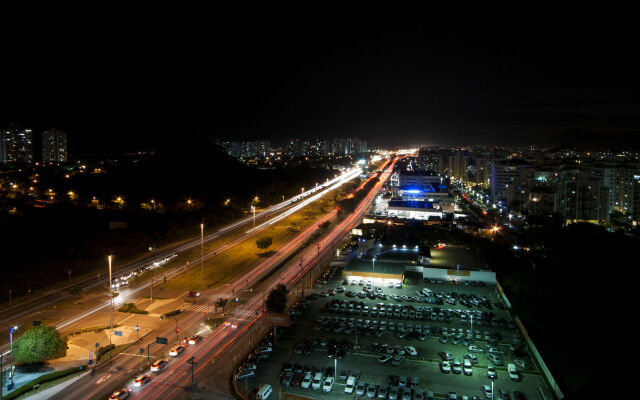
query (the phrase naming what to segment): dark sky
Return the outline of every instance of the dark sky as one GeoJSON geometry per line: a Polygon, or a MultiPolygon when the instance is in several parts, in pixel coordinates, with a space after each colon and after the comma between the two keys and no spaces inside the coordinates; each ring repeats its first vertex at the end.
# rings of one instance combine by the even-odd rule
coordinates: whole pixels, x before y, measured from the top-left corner
{"type": "Polygon", "coordinates": [[[72,150],[79,153],[152,148],[157,141],[184,140],[192,135],[241,139],[264,138],[279,141],[292,137],[358,136],[380,145],[435,144],[524,144],[541,141],[565,129],[578,128],[610,133],[640,130],[639,34],[632,10],[542,8],[534,3],[516,8],[469,8],[460,4],[451,9],[401,6],[391,3],[353,3],[348,7],[328,6],[300,9],[281,6],[256,8],[249,2],[232,9],[88,9],[23,11],[4,10],[2,33],[2,80],[0,84],[0,124],[21,123],[37,129],[56,127],[70,132],[72,150]]]}

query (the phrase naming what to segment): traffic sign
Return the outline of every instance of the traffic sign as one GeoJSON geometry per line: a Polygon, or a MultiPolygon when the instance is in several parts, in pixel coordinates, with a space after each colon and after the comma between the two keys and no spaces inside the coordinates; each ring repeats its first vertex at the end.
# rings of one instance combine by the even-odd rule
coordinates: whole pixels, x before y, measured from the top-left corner
{"type": "Polygon", "coordinates": [[[168,339],[163,337],[156,337],[156,343],[161,344],[168,344],[168,339]]]}
{"type": "Polygon", "coordinates": [[[117,336],[123,336],[123,332],[121,331],[114,331],[114,334],[117,336]]]}
{"type": "Polygon", "coordinates": [[[33,323],[33,326],[39,326],[41,325],[41,321],[36,321],[34,319],[33,323]]]}

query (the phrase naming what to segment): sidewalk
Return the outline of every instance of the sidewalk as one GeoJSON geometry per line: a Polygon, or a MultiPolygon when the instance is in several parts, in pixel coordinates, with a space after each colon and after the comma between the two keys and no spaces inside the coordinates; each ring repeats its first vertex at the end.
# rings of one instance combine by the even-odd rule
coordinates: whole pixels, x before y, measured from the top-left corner
{"type": "Polygon", "coordinates": [[[62,390],[66,387],[85,376],[85,375],[90,373],[90,371],[86,372],[78,375],[59,384],[29,396],[28,393],[21,397],[36,400],[45,400],[51,398],[55,394],[62,390]]]}

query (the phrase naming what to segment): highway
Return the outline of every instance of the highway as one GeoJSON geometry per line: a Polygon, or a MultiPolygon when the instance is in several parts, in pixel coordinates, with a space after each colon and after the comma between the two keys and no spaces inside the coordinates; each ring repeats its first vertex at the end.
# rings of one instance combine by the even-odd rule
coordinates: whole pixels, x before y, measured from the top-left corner
{"type": "MultiPolygon", "coordinates": [[[[241,229],[250,228],[240,236],[204,254],[205,260],[223,252],[243,241],[256,235],[273,224],[294,213],[350,180],[360,175],[363,171],[357,167],[347,171],[313,189],[280,203],[267,208],[256,214],[257,227],[253,228],[254,217],[251,215],[214,231],[204,236],[204,242],[208,242],[241,229]]],[[[69,293],[51,299],[43,300],[31,305],[20,304],[8,309],[3,310],[3,318],[0,323],[13,326],[20,325],[19,320],[39,310],[76,296],[69,293]]],[[[198,238],[166,250],[156,253],[146,259],[130,264],[114,273],[114,277],[122,276],[143,267],[151,265],[174,255],[199,247],[202,241],[198,238]]],[[[118,297],[114,298],[114,306],[117,307],[125,303],[133,302],[141,297],[151,284],[150,280],[134,286],[120,288],[118,297]]],[[[105,302],[97,306],[80,312],[76,316],[67,319],[56,326],[58,330],[68,327],[95,313],[108,309],[110,302],[105,302]]],[[[68,290],[75,287],[82,288],[89,290],[108,286],[106,280],[94,276],[75,282],[61,290],[68,290]]],[[[185,270],[199,265],[202,257],[198,257],[163,273],[168,278],[185,270]]],[[[9,353],[9,344],[5,343],[0,348],[6,363],[9,353]]]]}
{"type": "MultiPolygon", "coordinates": [[[[245,304],[230,317],[229,324],[223,324],[210,333],[202,323],[202,313],[186,313],[179,318],[179,325],[184,328],[182,334],[189,336],[197,333],[203,335],[204,339],[201,343],[189,346],[183,354],[172,360],[168,355],[169,345],[151,344],[150,362],[160,357],[170,359],[169,364],[162,372],[149,372],[146,358],[139,355],[138,349],[155,342],[155,336],[167,337],[172,344],[175,333],[171,327],[153,333],[154,338],[147,338],[126,353],[114,357],[112,366],[100,368],[95,376],[87,375],[75,382],[52,398],[57,399],[92,399],[107,398],[112,391],[123,386],[129,387],[132,391],[130,398],[137,399],[155,399],[190,398],[191,372],[192,365],[188,361],[193,355],[196,363],[193,368],[196,379],[210,368],[216,368],[215,361],[251,327],[259,321],[262,314],[264,294],[269,292],[276,284],[283,283],[289,288],[295,287],[317,263],[320,258],[330,255],[352,227],[358,224],[383,184],[388,178],[395,164],[395,160],[387,163],[379,181],[370,190],[353,213],[348,215],[321,238],[305,247],[305,249],[283,267],[274,278],[267,281],[261,293],[254,293],[245,304]],[[152,377],[151,382],[140,388],[134,387],[133,380],[141,369],[152,377]]],[[[262,276],[277,266],[312,236],[320,224],[336,215],[338,209],[333,209],[321,219],[315,222],[278,250],[275,255],[261,262],[248,273],[238,278],[227,287],[221,296],[230,297],[238,288],[246,288],[262,276]]],[[[223,382],[219,384],[228,387],[228,382],[223,382]]]]}

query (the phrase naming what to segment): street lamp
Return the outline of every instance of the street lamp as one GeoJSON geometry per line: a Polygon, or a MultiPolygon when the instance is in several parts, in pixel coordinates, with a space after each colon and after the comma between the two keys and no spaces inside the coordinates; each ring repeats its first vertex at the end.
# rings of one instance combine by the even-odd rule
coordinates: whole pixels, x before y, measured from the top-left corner
{"type": "Polygon", "coordinates": [[[109,279],[109,289],[111,305],[110,310],[110,327],[112,331],[113,329],[113,294],[112,273],[112,255],[108,256],[109,279]]]}
{"type": "Polygon", "coordinates": [[[372,260],[372,272],[373,288],[375,289],[375,257],[373,257],[372,260]]]}
{"type": "Polygon", "coordinates": [[[10,371],[10,375],[11,381],[9,387],[10,391],[14,386],[13,373],[13,365],[12,344],[12,336],[14,332],[18,329],[18,326],[14,326],[9,329],[10,337],[10,358],[11,362],[10,371]]]}
{"type": "Polygon", "coordinates": [[[203,252],[203,228],[204,224],[202,223],[200,224],[201,232],[201,280],[204,281],[204,274],[203,263],[204,259],[203,252]]]}
{"type": "Polygon", "coordinates": [[[255,206],[253,205],[251,205],[251,209],[253,214],[253,227],[255,230],[255,206]]]}

